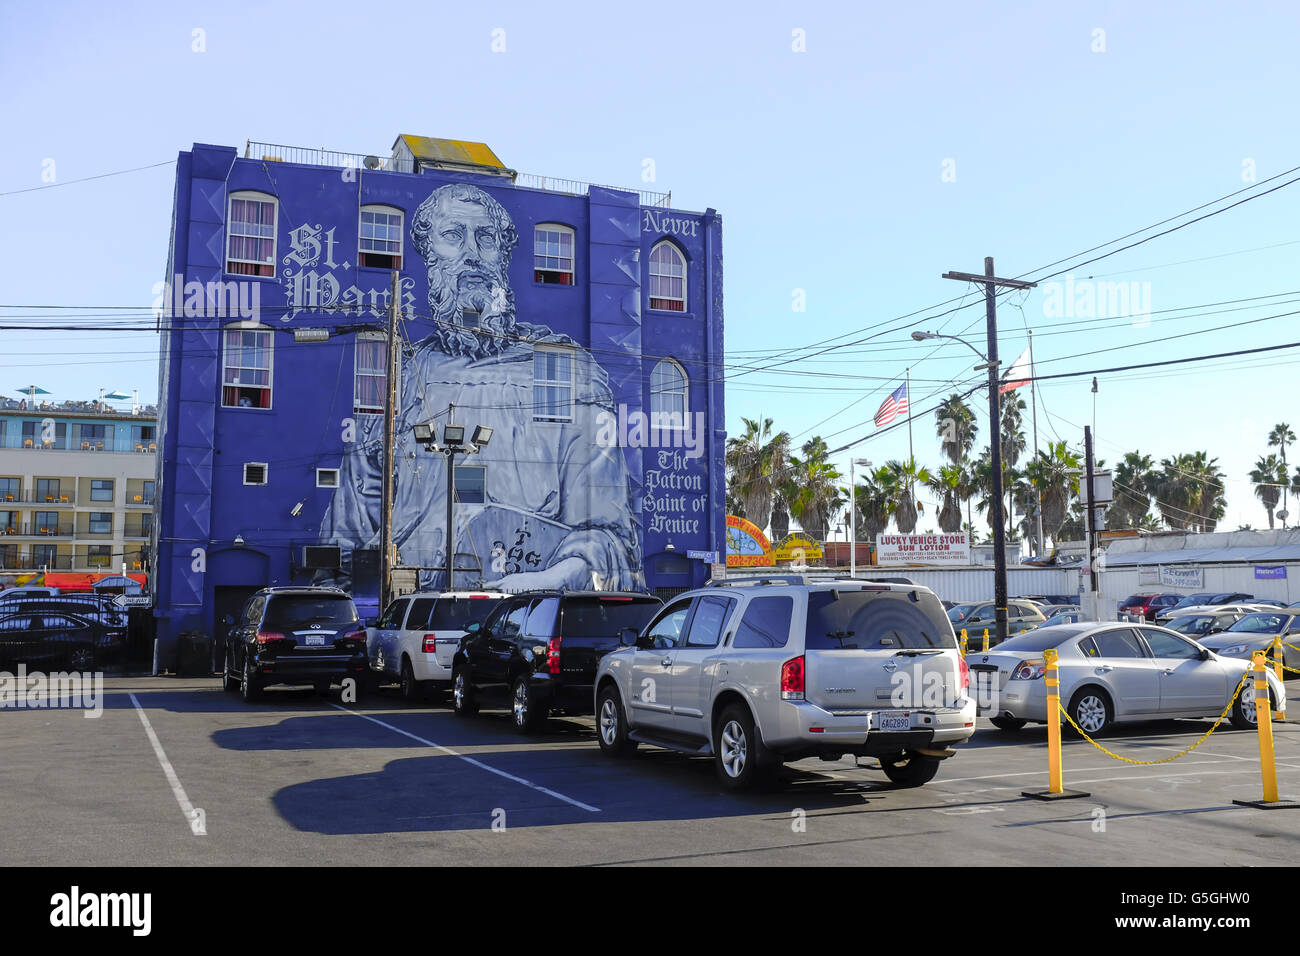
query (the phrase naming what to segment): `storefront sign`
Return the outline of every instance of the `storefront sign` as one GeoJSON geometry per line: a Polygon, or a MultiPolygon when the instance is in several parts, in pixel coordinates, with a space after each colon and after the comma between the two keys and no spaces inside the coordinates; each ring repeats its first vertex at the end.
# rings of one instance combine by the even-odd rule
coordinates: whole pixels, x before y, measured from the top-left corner
{"type": "Polygon", "coordinates": [[[1254,566],[1254,578],[1260,580],[1287,579],[1287,570],[1285,566],[1254,566]]]}
{"type": "Polygon", "coordinates": [[[1162,586],[1178,588],[1200,589],[1204,588],[1204,568],[1171,567],[1161,566],[1159,570],[1159,579],[1162,586]]]}
{"type": "Polygon", "coordinates": [[[802,534],[791,534],[782,540],[772,552],[773,559],[777,562],[791,562],[798,565],[821,564],[825,558],[821,544],[802,534]]]}
{"type": "Polygon", "coordinates": [[[918,535],[882,534],[877,537],[876,543],[877,565],[923,564],[944,565],[967,565],[971,563],[969,536],[965,533],[923,534],[918,535]]]}
{"type": "Polygon", "coordinates": [[[726,564],[730,567],[759,566],[769,566],[773,564],[771,545],[762,530],[746,519],[733,515],[726,515],[726,564]]]}

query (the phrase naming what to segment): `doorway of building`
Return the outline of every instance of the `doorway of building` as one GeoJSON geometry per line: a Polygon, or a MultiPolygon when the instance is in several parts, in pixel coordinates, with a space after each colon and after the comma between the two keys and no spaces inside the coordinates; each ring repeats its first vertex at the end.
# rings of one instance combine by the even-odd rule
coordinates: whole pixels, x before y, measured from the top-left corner
{"type": "Polygon", "coordinates": [[[230,628],[225,622],[225,616],[229,614],[237,620],[249,598],[261,588],[260,584],[250,586],[217,586],[214,590],[214,615],[211,628],[213,655],[213,671],[218,673],[224,671],[225,659],[225,639],[230,628]]]}

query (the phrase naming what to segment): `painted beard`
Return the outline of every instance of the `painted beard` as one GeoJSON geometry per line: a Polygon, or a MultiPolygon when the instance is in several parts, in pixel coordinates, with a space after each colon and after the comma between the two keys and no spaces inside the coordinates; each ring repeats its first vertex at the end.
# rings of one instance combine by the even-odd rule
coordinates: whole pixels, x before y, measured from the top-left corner
{"type": "Polygon", "coordinates": [[[513,339],[516,325],[513,294],[503,276],[484,270],[463,269],[454,273],[440,261],[429,266],[429,304],[436,325],[430,337],[431,343],[448,354],[480,358],[499,354],[509,347],[513,339]],[[464,316],[466,312],[477,314],[477,327],[466,326],[464,316]]]}

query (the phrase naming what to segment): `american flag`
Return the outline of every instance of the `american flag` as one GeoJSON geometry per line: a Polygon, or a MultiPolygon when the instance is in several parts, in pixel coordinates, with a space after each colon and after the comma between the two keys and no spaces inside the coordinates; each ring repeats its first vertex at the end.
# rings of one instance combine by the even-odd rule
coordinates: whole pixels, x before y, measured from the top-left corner
{"type": "Polygon", "coordinates": [[[904,383],[882,402],[874,418],[875,425],[879,427],[889,424],[894,421],[897,417],[908,414],[909,408],[907,392],[907,383],[904,383]]]}

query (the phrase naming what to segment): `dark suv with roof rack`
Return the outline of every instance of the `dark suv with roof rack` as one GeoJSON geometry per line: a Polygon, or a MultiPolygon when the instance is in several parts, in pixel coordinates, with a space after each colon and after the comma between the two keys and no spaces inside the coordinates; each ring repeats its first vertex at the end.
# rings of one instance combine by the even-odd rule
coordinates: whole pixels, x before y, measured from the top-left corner
{"type": "Polygon", "coordinates": [[[266,686],[277,684],[315,686],[318,691],[327,692],[331,686],[351,679],[359,696],[367,669],[366,632],[351,597],[339,589],[326,587],[272,587],[259,590],[247,601],[238,619],[227,616],[226,624],[231,625],[227,636],[223,685],[226,690],[239,690],[246,701],[256,700],[266,686]]]}
{"type": "Polygon", "coordinates": [[[641,592],[541,590],[515,595],[501,601],[482,623],[471,623],[452,661],[453,708],[460,717],[474,714],[481,705],[509,706],[515,729],[523,734],[534,730],[555,710],[573,716],[592,713],[594,678],[601,657],[622,646],[622,634],[629,629],[637,633],[663,605],[659,598],[641,592]]]}

